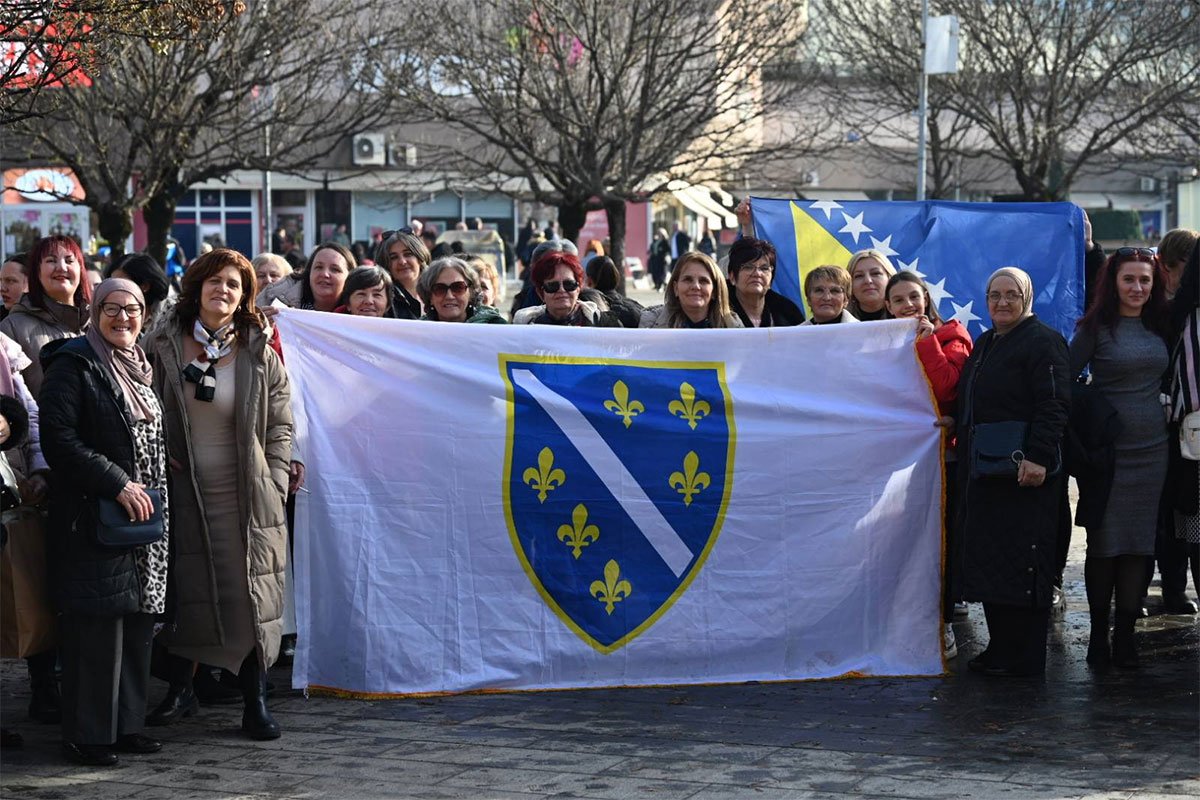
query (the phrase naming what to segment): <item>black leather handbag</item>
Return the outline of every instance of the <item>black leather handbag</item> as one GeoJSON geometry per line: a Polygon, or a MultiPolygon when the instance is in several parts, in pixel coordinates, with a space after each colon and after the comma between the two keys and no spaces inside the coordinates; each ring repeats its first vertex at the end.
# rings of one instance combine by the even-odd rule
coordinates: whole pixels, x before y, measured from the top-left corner
{"type": "Polygon", "coordinates": [[[164,525],[161,493],[158,489],[145,488],[145,493],[150,497],[153,507],[153,512],[148,520],[139,522],[130,521],[128,513],[120,503],[115,500],[102,498],[97,500],[97,512],[94,536],[96,544],[110,549],[126,549],[151,544],[162,539],[164,534],[164,525]]]}
{"type": "MultiPolygon", "coordinates": [[[[1020,462],[1024,460],[1030,426],[1027,422],[1014,421],[976,424],[971,430],[970,471],[972,478],[1002,477],[1016,477],[1020,462]]],[[[1047,478],[1056,476],[1061,468],[1061,454],[1056,454],[1054,463],[1047,465],[1047,478]]]]}

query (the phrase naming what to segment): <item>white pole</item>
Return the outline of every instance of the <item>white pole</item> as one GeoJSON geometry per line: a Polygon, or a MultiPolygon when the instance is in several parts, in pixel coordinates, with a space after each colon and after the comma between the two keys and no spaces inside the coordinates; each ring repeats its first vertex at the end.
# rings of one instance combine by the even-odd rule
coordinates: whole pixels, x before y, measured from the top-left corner
{"type": "Polygon", "coordinates": [[[926,71],[925,54],[927,47],[927,32],[929,15],[928,0],[922,0],[921,25],[921,43],[920,64],[921,70],[919,88],[918,129],[918,148],[916,198],[920,202],[926,200],[926,160],[927,138],[928,94],[928,75],[926,71]]]}

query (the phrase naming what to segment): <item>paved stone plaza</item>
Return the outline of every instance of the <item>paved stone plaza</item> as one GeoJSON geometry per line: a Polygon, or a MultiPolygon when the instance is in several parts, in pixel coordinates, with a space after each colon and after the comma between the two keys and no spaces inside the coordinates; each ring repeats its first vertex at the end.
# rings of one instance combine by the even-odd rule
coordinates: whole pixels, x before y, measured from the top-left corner
{"type": "MultiPolygon", "coordinates": [[[[253,743],[239,736],[240,706],[208,708],[174,726],[147,731],[165,737],[166,747],[154,756],[123,755],[115,769],[84,769],[68,764],[60,757],[58,728],[26,722],[27,684],[21,662],[5,662],[0,678],[3,720],[26,736],[25,748],[0,753],[0,797],[167,800],[239,798],[652,798],[697,800],[870,797],[1139,800],[1200,797],[1200,638],[1194,617],[1152,617],[1139,624],[1145,666],[1139,671],[1093,675],[1084,664],[1088,625],[1082,585],[1083,532],[1077,529],[1068,574],[1069,613],[1052,627],[1049,672],[1045,680],[984,678],[964,669],[985,638],[980,608],[973,605],[971,619],[956,625],[961,653],[946,677],[496,694],[366,702],[281,694],[271,705],[285,733],[277,742],[253,743]]],[[[289,670],[276,667],[271,677],[280,688],[289,685],[289,670]]],[[[160,698],[166,686],[155,680],[150,697],[160,698]]]]}

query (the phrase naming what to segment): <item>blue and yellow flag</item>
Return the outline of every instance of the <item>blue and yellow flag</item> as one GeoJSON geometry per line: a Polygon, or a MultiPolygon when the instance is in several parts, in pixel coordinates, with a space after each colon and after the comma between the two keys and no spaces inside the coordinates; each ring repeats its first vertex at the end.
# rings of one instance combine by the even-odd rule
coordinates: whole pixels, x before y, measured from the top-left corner
{"type": "Polygon", "coordinates": [[[776,246],[778,262],[773,289],[801,304],[803,278],[811,268],[824,264],[846,265],[854,252],[873,248],[886,254],[898,270],[911,269],[924,277],[942,319],[958,319],[976,337],[990,326],[984,294],[988,276],[1002,266],[1018,266],[1031,276],[1035,289],[1034,313],[1069,339],[1084,308],[1084,257],[1082,212],[1071,203],[990,203],[784,200],[753,197],[752,204],[756,233],[776,246]]]}

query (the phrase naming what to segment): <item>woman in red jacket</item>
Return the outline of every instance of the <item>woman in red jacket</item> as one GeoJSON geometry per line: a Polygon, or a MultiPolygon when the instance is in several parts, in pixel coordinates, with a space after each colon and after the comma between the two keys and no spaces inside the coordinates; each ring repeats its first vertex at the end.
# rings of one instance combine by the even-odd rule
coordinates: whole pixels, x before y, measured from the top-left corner
{"type": "MultiPolygon", "coordinates": [[[[966,328],[958,320],[943,321],[931,299],[928,289],[921,277],[910,271],[901,271],[889,278],[885,291],[886,316],[894,318],[914,318],[918,320],[916,349],[937,403],[939,415],[944,417],[953,415],[957,399],[959,378],[972,350],[972,340],[966,328]]],[[[945,528],[946,532],[945,569],[943,585],[944,652],[947,659],[958,655],[952,624],[955,603],[962,595],[956,588],[957,572],[954,568],[958,547],[953,535],[954,527],[955,469],[949,465],[946,470],[945,528]]],[[[946,462],[954,461],[955,453],[952,439],[946,438],[946,462]]]]}

